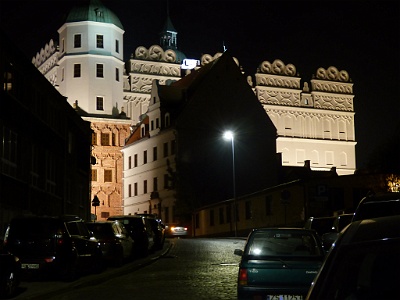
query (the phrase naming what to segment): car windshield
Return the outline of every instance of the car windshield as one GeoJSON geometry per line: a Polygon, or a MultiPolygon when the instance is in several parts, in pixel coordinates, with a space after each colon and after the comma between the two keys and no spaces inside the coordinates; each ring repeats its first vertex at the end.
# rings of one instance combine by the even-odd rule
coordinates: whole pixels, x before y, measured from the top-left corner
{"type": "Polygon", "coordinates": [[[257,231],[252,234],[249,240],[248,245],[246,250],[248,255],[260,257],[263,256],[304,256],[321,256],[322,252],[314,236],[311,232],[303,231],[288,231],[271,230],[267,231],[257,231]]]}

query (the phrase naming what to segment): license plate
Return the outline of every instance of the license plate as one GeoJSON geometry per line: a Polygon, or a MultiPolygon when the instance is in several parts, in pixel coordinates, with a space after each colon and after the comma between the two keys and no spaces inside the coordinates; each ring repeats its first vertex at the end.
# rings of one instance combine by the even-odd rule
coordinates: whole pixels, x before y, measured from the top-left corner
{"type": "Polygon", "coordinates": [[[39,264],[23,264],[25,263],[21,264],[21,268],[24,269],[39,269],[39,264]]]}
{"type": "Polygon", "coordinates": [[[303,296],[299,295],[267,295],[267,296],[266,300],[303,300],[303,296]]]}

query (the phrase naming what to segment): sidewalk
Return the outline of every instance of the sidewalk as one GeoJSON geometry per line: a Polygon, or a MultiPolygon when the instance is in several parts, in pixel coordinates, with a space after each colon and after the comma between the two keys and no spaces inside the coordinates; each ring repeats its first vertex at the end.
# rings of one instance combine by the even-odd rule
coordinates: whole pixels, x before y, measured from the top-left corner
{"type": "Polygon", "coordinates": [[[99,274],[93,274],[84,276],[73,282],[49,281],[28,282],[24,281],[20,283],[17,296],[10,299],[42,300],[47,298],[56,296],[61,293],[65,292],[72,289],[76,289],[87,286],[100,284],[108,280],[137,270],[145,266],[150,264],[168,253],[173,244],[166,238],[163,249],[149,254],[146,258],[136,259],[127,263],[120,267],[110,267],[101,273],[99,274]]]}

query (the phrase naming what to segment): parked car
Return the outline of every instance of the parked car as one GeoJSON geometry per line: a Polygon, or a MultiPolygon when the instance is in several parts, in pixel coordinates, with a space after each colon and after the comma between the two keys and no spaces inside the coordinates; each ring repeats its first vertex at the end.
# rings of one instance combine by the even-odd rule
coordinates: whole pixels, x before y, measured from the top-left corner
{"type": "Polygon", "coordinates": [[[169,237],[184,237],[188,236],[188,227],[178,223],[175,223],[171,224],[167,224],[165,228],[166,228],[166,236],[169,237]]]}
{"type": "Polygon", "coordinates": [[[326,251],[328,251],[331,247],[331,245],[335,242],[338,237],[340,232],[349,224],[350,224],[354,215],[354,214],[349,213],[351,214],[342,214],[336,217],[336,218],[333,223],[333,225],[332,232],[329,232],[322,235],[322,239],[323,245],[326,251]]]}
{"type": "Polygon", "coordinates": [[[87,222],[88,229],[92,232],[94,236],[99,242],[101,246],[103,257],[106,261],[113,264],[113,265],[120,266],[127,260],[132,257],[133,251],[133,247],[134,241],[130,236],[124,225],[119,221],[99,221],[95,222],[87,222]]]}
{"type": "Polygon", "coordinates": [[[323,234],[334,231],[333,230],[333,224],[336,218],[333,216],[329,216],[331,217],[311,217],[306,220],[304,227],[306,229],[312,229],[316,231],[318,233],[321,238],[323,234]]]}
{"type": "Polygon", "coordinates": [[[237,282],[237,293],[238,299],[302,299],[307,293],[314,278],[322,264],[324,259],[324,253],[320,239],[315,231],[301,228],[261,228],[259,229],[253,229],[248,236],[244,249],[235,249],[234,253],[241,256],[237,282]]]}
{"type": "Polygon", "coordinates": [[[365,219],[379,217],[395,215],[400,215],[400,193],[393,192],[389,193],[384,193],[372,194],[368,195],[361,200],[358,205],[355,211],[352,221],[362,220],[365,219]]]}
{"type": "Polygon", "coordinates": [[[154,234],[154,241],[153,250],[159,250],[163,248],[165,240],[165,226],[161,220],[154,215],[152,214],[137,214],[138,216],[142,216],[146,218],[149,223],[154,234]]]}
{"type": "Polygon", "coordinates": [[[306,299],[310,300],[325,299],[323,300],[344,299],[400,299],[400,277],[398,273],[400,269],[400,215],[368,219],[353,222],[340,234],[338,239],[333,246],[311,287],[306,299]]]}
{"type": "Polygon", "coordinates": [[[60,278],[69,280],[74,279],[80,274],[90,272],[99,272],[103,270],[103,262],[101,248],[98,242],[90,233],[84,221],[76,216],[64,216],[60,217],[40,216],[21,216],[11,220],[6,231],[4,241],[5,249],[19,258],[21,263],[22,275],[29,275],[57,276],[60,278]]]}
{"type": "Polygon", "coordinates": [[[0,252],[0,299],[9,298],[14,296],[18,287],[20,283],[21,277],[20,279],[21,271],[21,264],[18,257],[9,252],[4,249],[3,245],[3,241],[1,239],[0,252]]]}
{"type": "Polygon", "coordinates": [[[140,256],[145,256],[151,251],[154,246],[154,233],[152,230],[150,222],[146,218],[142,216],[136,215],[119,215],[109,217],[108,220],[117,220],[121,222],[125,227],[134,242],[134,254],[140,256]]]}

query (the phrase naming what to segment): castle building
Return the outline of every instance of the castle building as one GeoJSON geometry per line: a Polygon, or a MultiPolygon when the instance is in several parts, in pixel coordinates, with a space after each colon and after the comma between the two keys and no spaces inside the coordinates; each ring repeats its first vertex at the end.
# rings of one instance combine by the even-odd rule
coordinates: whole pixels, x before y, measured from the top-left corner
{"type": "MultiPolygon", "coordinates": [[[[178,50],[177,32],[168,16],[165,26],[160,34],[160,45],[139,46],[125,63],[123,56],[124,29],[121,20],[98,0],[93,0],[71,10],[64,25],[58,30],[59,38],[58,43],[51,41],[31,60],[42,73],[60,92],[84,119],[90,122],[93,131],[92,146],[92,155],[95,159],[92,168],[91,198],[98,197],[101,205],[92,209],[92,214],[97,208],[97,218],[104,219],[111,214],[143,212],[159,213],[163,203],[172,203],[177,200],[176,192],[171,187],[173,174],[177,176],[174,151],[184,149],[177,146],[176,131],[172,126],[173,115],[163,108],[163,99],[182,99],[175,94],[185,90],[176,87],[185,83],[185,78],[220,59],[224,54],[204,55],[199,59],[189,60],[178,50]],[[160,196],[160,186],[165,187],[165,194],[160,196]],[[176,85],[174,89],[163,88],[176,85]]],[[[310,161],[311,169],[320,170],[335,169],[339,175],[353,174],[355,170],[355,139],[352,83],[346,71],[340,71],[333,67],[318,69],[311,83],[303,82],[303,88],[295,66],[276,60],[262,62],[253,78],[248,78],[247,83],[265,111],[266,122],[274,125],[276,130],[275,154],[279,152],[283,166],[303,166],[305,161],[310,161]]],[[[172,218],[175,213],[172,205],[168,204],[168,219],[172,218]]],[[[238,66],[239,61],[233,58],[238,66]]],[[[192,204],[199,200],[193,199],[192,204]]]]}

